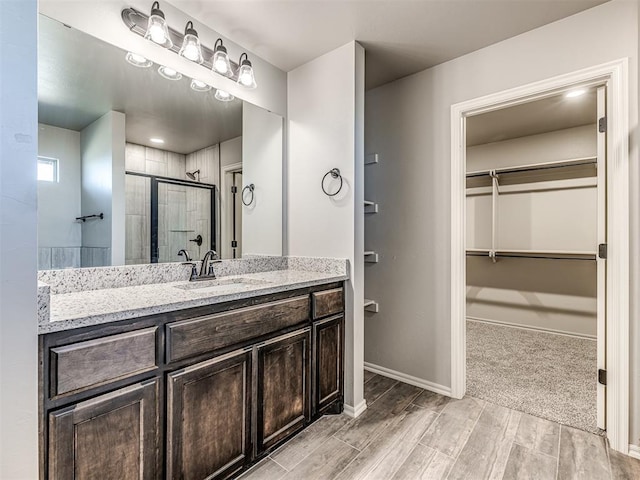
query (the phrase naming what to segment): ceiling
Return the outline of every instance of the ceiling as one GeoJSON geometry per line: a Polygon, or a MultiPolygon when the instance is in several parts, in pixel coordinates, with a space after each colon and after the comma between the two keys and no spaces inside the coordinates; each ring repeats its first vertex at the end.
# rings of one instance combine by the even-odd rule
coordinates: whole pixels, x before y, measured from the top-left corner
{"type": "Polygon", "coordinates": [[[179,9],[283,70],[288,71],[353,40],[359,41],[366,48],[366,88],[369,89],[425,69],[606,2],[604,0],[350,0],[169,0],[179,9]]]}
{"type": "Polygon", "coordinates": [[[467,118],[466,133],[467,146],[472,146],[501,141],[519,137],[539,134],[596,123],[597,111],[597,93],[595,88],[591,88],[584,95],[572,98],[567,98],[564,93],[543,99],[474,116],[467,118]]]}
{"type": "Polygon", "coordinates": [[[238,136],[242,135],[242,102],[237,99],[231,102],[220,102],[214,98],[214,90],[203,93],[192,91],[189,78],[184,77],[179,81],[168,81],[157,73],[157,66],[144,69],[129,65],[125,60],[125,52],[115,47],[40,14],[38,61],[38,122],[63,128],[79,131],[112,109],[126,114],[126,138],[128,142],[157,147],[148,140],[157,136],[165,140],[162,149],[187,154],[238,136]]]}

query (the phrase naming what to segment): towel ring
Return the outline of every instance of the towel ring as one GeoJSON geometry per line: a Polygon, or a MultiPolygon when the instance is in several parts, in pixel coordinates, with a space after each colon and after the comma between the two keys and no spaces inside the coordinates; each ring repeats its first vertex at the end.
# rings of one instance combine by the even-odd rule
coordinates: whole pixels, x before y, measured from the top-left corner
{"type": "Polygon", "coordinates": [[[333,168],[323,176],[321,183],[321,187],[323,191],[327,196],[332,197],[338,194],[341,190],[343,186],[343,179],[340,172],[339,168],[333,168]],[[324,185],[326,178],[330,175],[333,179],[340,178],[340,185],[336,192],[332,194],[328,193],[324,185]]]}
{"type": "Polygon", "coordinates": [[[241,198],[242,202],[245,206],[249,206],[253,203],[254,199],[254,195],[255,185],[253,184],[249,184],[242,189],[241,198]],[[247,191],[248,189],[251,194],[251,198],[249,202],[247,204],[244,199],[246,189],[247,191]]]}

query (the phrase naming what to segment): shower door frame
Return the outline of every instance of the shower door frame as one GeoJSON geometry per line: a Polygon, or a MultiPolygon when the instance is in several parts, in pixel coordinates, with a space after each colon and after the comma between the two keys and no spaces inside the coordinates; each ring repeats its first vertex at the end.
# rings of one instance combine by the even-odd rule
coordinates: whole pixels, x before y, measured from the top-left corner
{"type": "Polygon", "coordinates": [[[158,206],[158,189],[159,183],[166,183],[178,185],[206,189],[210,190],[210,196],[211,200],[210,207],[211,211],[210,234],[211,243],[209,249],[216,250],[216,222],[217,218],[216,211],[216,185],[201,182],[177,179],[173,178],[130,171],[126,171],[125,175],[133,175],[151,179],[150,180],[150,263],[159,263],[158,232],[159,209],[158,206]]]}

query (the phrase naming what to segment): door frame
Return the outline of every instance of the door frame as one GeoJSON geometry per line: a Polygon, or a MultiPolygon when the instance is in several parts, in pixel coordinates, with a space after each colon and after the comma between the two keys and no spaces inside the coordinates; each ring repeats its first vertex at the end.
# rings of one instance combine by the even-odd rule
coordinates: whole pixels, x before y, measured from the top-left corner
{"type": "Polygon", "coordinates": [[[451,397],[462,398],[466,391],[466,256],[465,252],[466,232],[465,172],[466,156],[466,117],[499,109],[550,96],[572,87],[606,84],[608,129],[607,134],[607,231],[608,253],[606,272],[606,346],[607,386],[606,401],[607,435],[611,448],[626,454],[629,450],[629,228],[629,113],[628,58],[614,61],[451,105],[451,364],[451,397]]]}
{"type": "Polygon", "coordinates": [[[241,171],[243,170],[243,162],[237,162],[237,163],[226,165],[221,168],[220,178],[221,190],[220,198],[221,226],[220,258],[224,258],[223,255],[230,248],[229,243],[230,234],[227,223],[228,217],[228,212],[225,210],[230,198],[229,191],[230,186],[227,181],[226,178],[227,173],[231,173],[241,171]]]}

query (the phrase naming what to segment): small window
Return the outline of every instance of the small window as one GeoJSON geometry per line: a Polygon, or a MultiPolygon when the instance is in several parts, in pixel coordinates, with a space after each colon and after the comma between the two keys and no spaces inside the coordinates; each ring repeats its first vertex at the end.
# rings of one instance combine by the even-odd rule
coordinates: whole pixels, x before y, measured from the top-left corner
{"type": "Polygon", "coordinates": [[[38,164],[37,177],[39,181],[54,182],[58,182],[58,159],[51,158],[45,157],[38,157],[38,164]]]}

